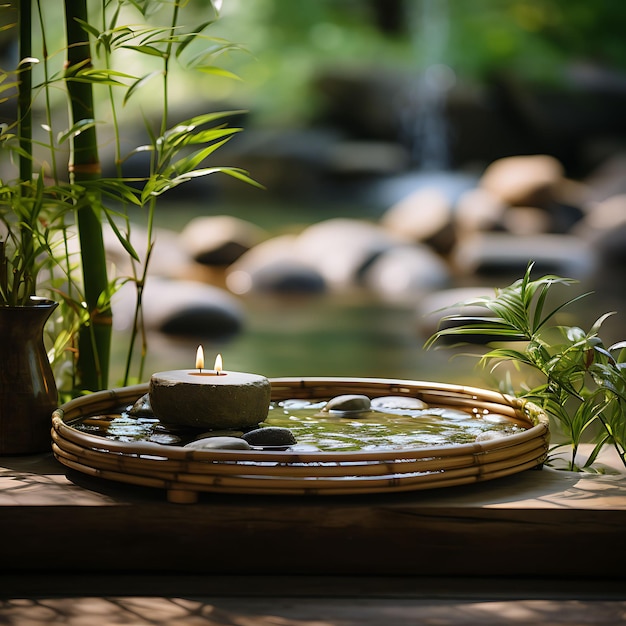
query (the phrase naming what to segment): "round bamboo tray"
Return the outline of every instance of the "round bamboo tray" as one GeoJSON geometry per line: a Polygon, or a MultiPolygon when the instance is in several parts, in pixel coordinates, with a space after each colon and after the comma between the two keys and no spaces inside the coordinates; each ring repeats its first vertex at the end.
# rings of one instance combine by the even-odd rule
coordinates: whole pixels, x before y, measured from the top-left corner
{"type": "Polygon", "coordinates": [[[488,441],[457,445],[407,448],[380,451],[308,452],[253,450],[197,450],[148,442],[121,442],[82,432],[72,427],[71,423],[90,415],[111,411],[132,403],[149,390],[146,384],[98,392],[72,400],[56,410],[52,417],[53,454],[65,466],[89,475],[116,481],[166,490],[169,502],[194,503],[202,492],[278,495],[338,495],[384,493],[420,490],[467,484],[494,479],[541,466],[546,458],[549,439],[548,419],[541,409],[532,404],[497,392],[476,388],[427,382],[366,378],[280,378],[271,380],[273,401],[292,399],[328,399],[336,395],[356,393],[376,397],[389,395],[417,397],[432,406],[495,412],[525,426],[527,430],[488,441]]]}

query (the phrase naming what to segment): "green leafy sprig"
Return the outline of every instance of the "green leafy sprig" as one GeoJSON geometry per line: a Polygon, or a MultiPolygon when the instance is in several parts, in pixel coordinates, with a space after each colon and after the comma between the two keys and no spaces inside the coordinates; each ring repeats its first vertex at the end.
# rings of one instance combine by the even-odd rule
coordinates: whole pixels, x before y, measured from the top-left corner
{"type": "Polygon", "coordinates": [[[567,470],[590,470],[604,446],[612,444],[626,468],[626,341],[621,341],[606,348],[599,334],[602,323],[614,313],[603,314],[587,332],[578,327],[557,324],[555,318],[560,311],[590,294],[582,294],[549,308],[548,297],[555,285],[568,286],[578,281],[551,275],[531,280],[532,262],[522,277],[507,287],[495,290],[495,295],[473,298],[458,305],[485,308],[486,316],[447,315],[441,319],[447,326],[431,336],[425,344],[428,349],[443,338],[458,337],[460,343],[466,343],[469,336],[475,341],[484,336],[487,350],[480,358],[480,363],[494,371],[505,363],[511,363],[519,369],[540,374],[541,382],[532,388],[516,390],[516,394],[539,405],[558,422],[567,441],[554,446],[553,450],[566,446],[571,448],[567,470]],[[584,437],[590,437],[596,444],[582,468],[577,461],[577,454],[584,437]]]}

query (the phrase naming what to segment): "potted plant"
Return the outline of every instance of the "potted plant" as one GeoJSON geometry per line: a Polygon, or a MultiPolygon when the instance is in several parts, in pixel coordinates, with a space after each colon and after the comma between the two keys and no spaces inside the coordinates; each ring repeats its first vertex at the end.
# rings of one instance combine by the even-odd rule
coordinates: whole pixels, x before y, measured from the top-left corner
{"type": "MultiPolygon", "coordinates": [[[[19,63],[15,71],[0,72],[0,90],[17,100],[16,120],[1,127],[0,144],[14,159],[18,172],[14,178],[0,181],[0,219],[5,226],[0,235],[0,303],[3,309],[16,306],[38,311],[44,304],[32,296],[44,293],[51,299],[49,316],[56,306],[63,310],[54,323],[61,326],[48,353],[54,359],[69,359],[70,372],[63,390],[65,398],[107,388],[112,319],[110,299],[122,282],[133,281],[137,291],[136,313],[124,384],[129,380],[135,342],[141,337],[143,359],[146,351],[141,312],[142,295],[154,241],[153,222],[158,198],[170,189],[195,178],[219,172],[256,184],[240,169],[206,165],[206,160],[239,130],[225,124],[232,112],[211,112],[172,122],[169,106],[171,75],[175,67],[202,75],[224,73],[209,60],[233,45],[206,33],[218,16],[209,1],[210,19],[198,24],[192,5],[151,0],[139,3],[68,0],[55,2],[22,0],[18,3],[19,63]],[[150,90],[152,104],[160,93],[157,122],[146,121],[146,142],[123,154],[121,111],[146,88],[150,90]],[[107,270],[102,229],[105,222],[114,231],[134,264],[132,276],[110,276],[107,270]],[[147,217],[148,247],[141,256],[132,246],[129,207],[140,208],[147,217]],[[97,128],[107,125],[115,145],[113,175],[103,176],[99,158],[97,128]],[[145,175],[127,178],[121,165],[131,154],[150,154],[145,175]],[[124,69],[139,57],[156,62],[159,67],[131,73],[124,69]],[[60,92],[68,105],[69,117],[59,122],[53,102],[60,92]],[[39,134],[33,138],[32,113],[41,99],[44,121],[36,127],[39,134]],[[60,30],[66,34],[58,47],[48,40],[60,30]],[[64,66],[59,68],[58,55],[49,54],[50,50],[64,49],[64,66]],[[185,11],[189,12],[193,28],[181,23],[185,11]],[[64,16],[63,25],[55,20],[60,10],[64,16]],[[39,42],[34,52],[32,40],[39,42]],[[193,57],[184,56],[193,49],[193,57]]],[[[39,439],[49,448],[49,416],[57,402],[54,381],[46,371],[47,402],[41,412],[46,414],[45,432],[39,439]]],[[[15,384],[7,377],[0,419],[15,420],[15,384]]],[[[45,350],[40,344],[37,360],[45,370],[49,365],[45,350]]],[[[14,347],[6,348],[1,370],[11,371],[7,355],[14,347]]],[[[14,331],[2,327],[2,337],[8,337],[14,331]]],[[[142,358],[138,378],[142,377],[142,358]]]]}
{"type": "MultiPolygon", "coordinates": [[[[445,326],[431,337],[426,344],[429,348],[442,339],[457,339],[459,345],[471,336],[474,344],[484,338],[485,350],[479,355],[481,365],[490,367],[491,372],[500,372],[501,391],[527,399],[542,407],[555,423],[563,439],[551,448],[553,453],[562,448],[570,450],[564,469],[575,471],[593,471],[597,457],[604,446],[612,446],[626,468],[626,340],[606,346],[599,334],[602,324],[612,313],[603,314],[587,332],[577,326],[569,326],[557,323],[559,312],[589,294],[583,294],[562,302],[550,304],[555,288],[570,285],[576,280],[552,275],[530,278],[534,263],[530,263],[523,277],[504,288],[495,290],[494,295],[476,298],[458,304],[484,308],[485,316],[464,316],[461,312],[442,317],[445,326]],[[587,459],[581,463],[579,459],[580,444],[586,439],[596,443],[587,459]],[[522,381],[517,388],[511,383],[511,371],[505,368],[512,364],[521,373],[522,381]]],[[[556,465],[557,460],[553,455],[551,462],[556,465]]]]}

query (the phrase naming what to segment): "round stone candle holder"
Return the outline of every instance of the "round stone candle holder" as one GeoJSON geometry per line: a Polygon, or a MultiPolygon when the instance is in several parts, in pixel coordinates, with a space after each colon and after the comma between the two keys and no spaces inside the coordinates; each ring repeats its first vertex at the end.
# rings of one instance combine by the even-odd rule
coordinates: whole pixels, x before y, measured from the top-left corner
{"type": "Polygon", "coordinates": [[[270,404],[271,389],[269,380],[264,376],[248,373],[213,370],[196,371],[190,370],[174,370],[152,374],[149,385],[149,396],[152,409],[155,415],[163,424],[208,429],[244,429],[256,426],[267,418],[270,404]]]}

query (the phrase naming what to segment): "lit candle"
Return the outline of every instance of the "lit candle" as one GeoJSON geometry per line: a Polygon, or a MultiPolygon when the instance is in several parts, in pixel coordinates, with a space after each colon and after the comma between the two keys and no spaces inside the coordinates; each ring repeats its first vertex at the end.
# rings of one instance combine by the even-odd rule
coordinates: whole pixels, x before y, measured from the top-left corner
{"type": "Polygon", "coordinates": [[[266,377],[254,374],[223,370],[221,354],[217,356],[213,370],[204,370],[204,350],[199,345],[196,356],[196,370],[175,370],[156,373],[151,376],[149,387],[150,404],[155,415],[163,424],[187,426],[209,429],[237,429],[254,427],[264,420],[268,414],[271,390],[269,381],[266,377]]]}

